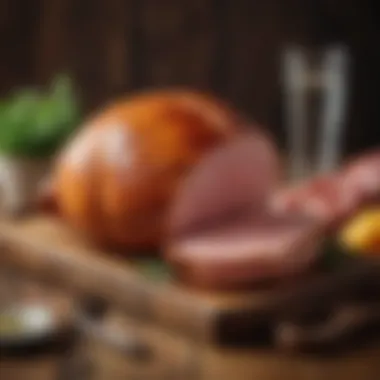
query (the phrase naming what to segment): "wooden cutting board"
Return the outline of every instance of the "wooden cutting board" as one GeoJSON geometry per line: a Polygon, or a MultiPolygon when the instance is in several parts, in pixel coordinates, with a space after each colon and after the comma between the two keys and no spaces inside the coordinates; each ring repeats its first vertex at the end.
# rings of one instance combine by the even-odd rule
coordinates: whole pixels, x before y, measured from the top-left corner
{"type": "Polygon", "coordinates": [[[77,235],[58,219],[42,216],[34,216],[11,221],[4,220],[0,221],[0,264],[12,266],[25,271],[29,274],[54,283],[72,291],[79,297],[95,296],[105,300],[115,306],[120,307],[133,317],[149,321],[201,341],[224,343],[256,340],[268,321],[268,313],[281,299],[285,299],[295,286],[301,288],[304,280],[300,279],[301,283],[285,284],[280,288],[255,291],[219,294],[186,288],[177,283],[162,260],[143,257],[132,258],[111,252],[101,251],[77,235]]]}

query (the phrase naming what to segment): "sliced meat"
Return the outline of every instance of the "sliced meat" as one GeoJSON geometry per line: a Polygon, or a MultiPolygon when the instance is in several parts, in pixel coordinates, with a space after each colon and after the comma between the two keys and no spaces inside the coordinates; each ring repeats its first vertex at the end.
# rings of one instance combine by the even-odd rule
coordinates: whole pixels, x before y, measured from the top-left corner
{"type": "Polygon", "coordinates": [[[271,208],[276,212],[295,212],[302,213],[313,216],[317,219],[330,231],[335,229],[343,222],[354,215],[361,207],[369,203],[380,202],[380,151],[375,151],[351,161],[339,172],[313,178],[295,186],[283,189],[274,194],[271,203],[271,208]]]}
{"type": "Polygon", "coordinates": [[[360,204],[368,203],[380,200],[380,150],[376,150],[351,161],[341,172],[342,179],[344,188],[346,192],[354,193],[360,204]]]}
{"type": "Polygon", "coordinates": [[[293,187],[284,189],[275,194],[272,201],[272,207],[275,212],[286,212],[299,213],[311,216],[324,223],[331,219],[336,207],[336,187],[335,182],[328,177],[319,177],[312,180],[306,181],[293,187]]]}
{"type": "Polygon", "coordinates": [[[310,183],[310,195],[308,211],[320,220],[329,231],[333,231],[339,224],[350,216],[356,210],[358,201],[355,194],[345,190],[343,184],[341,177],[338,175],[331,175],[317,179],[316,179],[310,183]]]}
{"type": "Polygon", "coordinates": [[[316,219],[329,231],[334,230],[340,223],[351,215],[356,210],[358,203],[357,193],[348,191],[344,186],[341,176],[333,174],[318,176],[293,187],[283,189],[274,194],[271,204],[272,210],[277,213],[286,212],[305,214],[316,219]]]}
{"type": "Polygon", "coordinates": [[[251,209],[259,210],[264,209],[271,194],[278,185],[280,177],[280,163],[279,156],[271,140],[262,134],[257,132],[245,134],[218,148],[202,160],[190,174],[179,189],[177,195],[174,199],[172,208],[169,217],[168,229],[170,237],[185,234],[196,229],[201,229],[210,224],[215,224],[218,220],[227,219],[251,209]]]}
{"type": "Polygon", "coordinates": [[[308,183],[302,182],[294,185],[281,188],[277,191],[273,193],[270,202],[270,209],[276,213],[296,213],[302,211],[303,207],[305,203],[308,199],[308,195],[307,188],[308,183]]]}
{"type": "Polygon", "coordinates": [[[268,214],[249,220],[235,221],[216,229],[211,229],[173,241],[167,251],[167,258],[174,266],[182,279],[189,283],[209,288],[226,289],[250,285],[254,283],[282,278],[298,274],[307,270],[315,261],[318,255],[322,232],[319,225],[309,218],[299,217],[275,216],[268,214]]]}
{"type": "Polygon", "coordinates": [[[197,166],[180,188],[174,203],[169,222],[169,236],[164,256],[173,266],[181,279],[189,283],[215,289],[240,287],[263,281],[287,277],[307,270],[316,259],[321,238],[321,226],[308,216],[290,215],[283,213],[275,215],[269,212],[269,202],[274,191],[278,188],[281,178],[279,157],[273,144],[265,137],[257,133],[251,133],[240,137],[214,151],[197,166]]]}

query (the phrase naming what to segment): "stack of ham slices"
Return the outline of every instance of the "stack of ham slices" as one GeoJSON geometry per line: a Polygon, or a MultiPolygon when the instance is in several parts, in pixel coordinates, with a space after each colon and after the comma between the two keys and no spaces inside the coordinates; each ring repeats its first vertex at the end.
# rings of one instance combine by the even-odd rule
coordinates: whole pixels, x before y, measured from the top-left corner
{"type": "Polygon", "coordinates": [[[277,192],[273,197],[271,205],[276,212],[301,212],[312,216],[321,222],[327,231],[334,231],[343,222],[354,215],[359,209],[379,200],[380,192],[380,151],[375,151],[363,155],[353,160],[346,165],[338,172],[309,179],[295,186],[290,186],[277,192]]]}
{"type": "Polygon", "coordinates": [[[203,287],[222,289],[248,286],[258,282],[293,276],[307,271],[312,267],[319,255],[325,236],[364,205],[375,200],[380,194],[380,152],[375,152],[357,159],[345,166],[340,172],[309,179],[297,184],[284,187],[280,156],[270,138],[256,131],[242,135],[216,149],[201,161],[178,189],[169,218],[169,234],[165,257],[174,267],[182,280],[203,287]]]}

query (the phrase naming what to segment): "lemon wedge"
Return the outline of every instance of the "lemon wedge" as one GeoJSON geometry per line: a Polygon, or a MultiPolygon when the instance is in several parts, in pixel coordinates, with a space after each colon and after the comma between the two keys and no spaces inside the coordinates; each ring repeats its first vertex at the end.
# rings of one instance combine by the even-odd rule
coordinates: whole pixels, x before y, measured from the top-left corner
{"type": "Polygon", "coordinates": [[[351,250],[371,254],[380,254],[380,206],[379,208],[364,210],[347,223],[347,224],[342,230],[340,234],[340,239],[339,239],[344,246],[351,250]]]}

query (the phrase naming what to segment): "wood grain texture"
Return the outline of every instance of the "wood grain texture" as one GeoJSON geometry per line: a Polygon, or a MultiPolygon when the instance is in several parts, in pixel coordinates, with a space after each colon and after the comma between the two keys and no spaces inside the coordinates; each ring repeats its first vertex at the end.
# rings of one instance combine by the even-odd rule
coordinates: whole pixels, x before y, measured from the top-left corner
{"type": "Polygon", "coordinates": [[[39,13],[40,25],[36,41],[35,54],[35,64],[36,70],[35,74],[38,81],[43,83],[50,80],[56,74],[57,70],[61,70],[65,69],[65,58],[67,50],[66,28],[65,27],[67,18],[68,2],[60,0],[41,0],[39,13]]]}
{"type": "Polygon", "coordinates": [[[230,72],[229,77],[228,92],[237,104],[241,104],[244,110],[251,113],[260,122],[273,128],[275,126],[276,102],[279,97],[280,84],[279,80],[280,56],[282,48],[288,37],[287,28],[281,12],[282,8],[280,2],[271,0],[266,2],[241,1],[239,7],[229,4],[227,25],[229,46],[227,46],[230,72]],[[237,29],[236,25],[241,25],[237,29]]]}
{"type": "Polygon", "coordinates": [[[97,379],[115,378],[118,374],[121,378],[129,378],[164,379],[170,378],[188,380],[227,380],[232,379],[257,380],[302,380],[307,379],[318,380],[324,378],[331,380],[376,380],[380,374],[380,366],[376,358],[379,352],[379,348],[371,348],[364,350],[356,350],[347,355],[339,357],[319,357],[313,356],[287,355],[268,349],[256,349],[250,348],[238,349],[222,349],[214,346],[198,344],[191,340],[187,340],[175,335],[168,334],[158,329],[153,325],[133,322],[118,312],[113,312],[106,320],[107,324],[118,325],[122,330],[140,338],[152,348],[155,355],[151,361],[137,362],[129,360],[119,352],[113,351],[96,341],[86,341],[89,355],[97,365],[97,379]]]}
{"type": "Polygon", "coordinates": [[[208,89],[231,101],[252,117],[268,125],[275,133],[280,142],[284,139],[283,126],[282,97],[279,84],[279,56],[285,44],[292,41],[317,44],[341,41],[347,43],[353,55],[352,95],[349,108],[346,153],[352,153],[364,148],[379,144],[379,136],[373,125],[378,125],[377,89],[380,84],[378,69],[380,58],[375,46],[380,32],[377,23],[378,14],[370,0],[348,0],[343,5],[337,0],[306,1],[298,0],[239,1],[227,0],[183,1],[165,0],[159,2],[151,0],[82,0],[28,0],[0,0],[0,22],[2,58],[0,65],[0,93],[5,93],[15,86],[22,84],[43,84],[59,71],[65,70],[71,73],[78,84],[85,110],[93,110],[118,95],[142,88],[179,85],[208,89]]]}
{"type": "Polygon", "coordinates": [[[76,296],[79,300],[93,297],[103,299],[107,304],[122,310],[131,317],[159,325],[164,329],[178,333],[198,342],[210,342],[224,346],[247,344],[274,344],[272,330],[284,317],[286,321],[298,321],[312,306],[318,315],[321,308],[333,304],[335,299],[347,302],[361,295],[361,302],[365,302],[363,296],[370,291],[373,296],[378,290],[378,267],[365,263],[357,270],[346,271],[339,275],[308,277],[307,284],[300,288],[299,284],[305,284],[305,279],[299,278],[282,282],[280,287],[269,287],[231,293],[218,293],[187,288],[168,278],[160,282],[148,277],[131,262],[113,253],[99,250],[89,242],[82,239],[59,221],[44,217],[31,218],[12,222],[1,221],[0,228],[1,264],[12,267],[60,287],[76,296]],[[325,301],[321,307],[308,302],[309,293],[315,298],[322,297],[325,301]],[[357,282],[364,284],[355,292],[351,292],[357,282]],[[294,294],[298,295],[302,301],[298,304],[294,294]]]}
{"type": "MultiPolygon", "coordinates": [[[[320,357],[304,355],[286,355],[269,349],[247,348],[242,349],[231,348],[227,349],[200,343],[190,337],[186,338],[163,329],[153,323],[147,323],[111,307],[101,324],[115,333],[124,340],[135,340],[147,346],[151,354],[146,359],[137,360],[128,354],[108,345],[96,336],[83,336],[70,351],[43,354],[30,358],[10,358],[0,357],[0,379],[5,380],[17,380],[86,379],[90,380],[127,379],[165,380],[169,379],[194,380],[228,380],[232,379],[263,380],[301,380],[308,379],[317,380],[324,378],[331,380],[373,380],[378,378],[380,374],[378,358],[379,348],[370,348],[363,350],[356,350],[343,356],[320,357]]],[[[0,288],[11,279],[17,289],[8,286],[9,292],[20,294],[21,287],[27,297],[38,297],[53,294],[52,290],[41,285],[18,276],[16,280],[13,272],[4,277],[4,273],[0,270],[0,288]]]]}
{"type": "Polygon", "coordinates": [[[380,375],[380,367],[376,357],[379,351],[376,349],[354,352],[350,355],[338,358],[322,358],[302,356],[287,356],[264,350],[241,350],[243,351],[206,349],[199,354],[203,359],[202,373],[200,378],[206,380],[228,379],[261,380],[301,380],[305,379],[316,380],[322,379],[331,380],[372,380],[377,379],[380,375]]]}
{"type": "Polygon", "coordinates": [[[29,360],[14,360],[10,359],[4,360],[0,360],[0,375],[1,379],[6,380],[49,380],[57,378],[59,367],[59,362],[56,357],[43,356],[43,357],[33,361],[29,360]]]}
{"type": "Polygon", "coordinates": [[[215,42],[217,37],[216,22],[213,11],[213,0],[202,1],[180,2],[172,0],[167,0],[158,2],[146,0],[142,2],[142,13],[141,22],[143,33],[143,42],[142,61],[145,66],[145,84],[151,86],[193,86],[197,88],[210,88],[209,80],[213,67],[213,59],[215,52],[215,42]]]}
{"type": "MultiPolygon", "coordinates": [[[[0,261],[3,265],[9,265],[44,280],[60,286],[79,297],[97,296],[109,303],[120,307],[134,317],[152,321],[168,329],[182,333],[200,341],[217,341],[220,337],[220,329],[235,318],[235,310],[239,319],[242,314],[245,319],[244,311],[259,308],[269,302],[264,293],[236,294],[211,294],[184,288],[172,282],[151,282],[119,257],[98,250],[88,242],[82,240],[60,222],[42,217],[13,223],[1,222],[0,227],[0,244],[3,249],[0,261]]],[[[233,333],[243,337],[246,328],[251,329],[249,325],[242,323],[240,331],[238,325],[233,333]]]]}
{"type": "Polygon", "coordinates": [[[36,83],[36,79],[34,75],[35,67],[34,58],[39,17],[39,0],[31,0],[27,2],[15,0],[17,1],[4,0],[0,2],[1,11],[0,22],[0,47],[1,51],[0,74],[0,94],[4,94],[4,92],[12,88],[22,85],[26,82],[36,83]]]}
{"type": "Polygon", "coordinates": [[[106,47],[106,69],[107,84],[106,95],[111,98],[115,97],[121,93],[125,93],[125,90],[130,88],[132,84],[131,71],[132,73],[132,56],[133,52],[131,46],[132,31],[129,22],[124,22],[127,16],[129,21],[133,19],[133,5],[131,0],[113,0],[106,3],[105,17],[108,21],[110,19],[114,21],[106,24],[106,39],[105,43],[106,47]]]}

